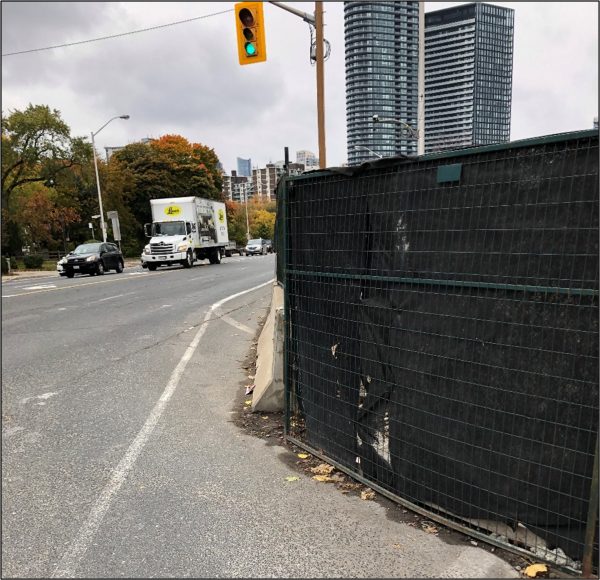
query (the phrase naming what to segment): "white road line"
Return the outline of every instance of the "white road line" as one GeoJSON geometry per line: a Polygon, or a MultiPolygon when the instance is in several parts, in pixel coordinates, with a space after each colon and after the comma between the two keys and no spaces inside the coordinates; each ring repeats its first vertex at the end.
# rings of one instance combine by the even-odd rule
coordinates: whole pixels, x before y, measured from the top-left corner
{"type": "Polygon", "coordinates": [[[56,288],[56,285],[52,284],[48,284],[44,285],[37,285],[24,287],[21,289],[26,290],[38,290],[52,288],[56,288]]]}
{"type": "Polygon", "coordinates": [[[223,313],[222,308],[215,308],[215,314],[220,317],[223,321],[232,326],[249,334],[253,335],[254,331],[247,326],[237,321],[231,317],[223,313]]]}
{"type": "Polygon", "coordinates": [[[105,515],[109,508],[113,497],[119,490],[148,440],[176,389],[188,363],[195,351],[208,326],[209,321],[214,311],[228,301],[273,283],[273,278],[267,282],[227,297],[212,305],[205,315],[204,320],[173,372],[164,391],[147,418],[142,428],[111,475],[109,481],[94,504],[86,520],[66,552],[52,575],[52,578],[73,577],[81,559],[86,552],[105,515]]]}
{"type": "Polygon", "coordinates": [[[125,293],[108,297],[101,299],[98,300],[94,302],[90,302],[89,304],[92,304],[96,302],[102,302],[130,295],[135,294],[132,292],[128,293],[125,293]]]}

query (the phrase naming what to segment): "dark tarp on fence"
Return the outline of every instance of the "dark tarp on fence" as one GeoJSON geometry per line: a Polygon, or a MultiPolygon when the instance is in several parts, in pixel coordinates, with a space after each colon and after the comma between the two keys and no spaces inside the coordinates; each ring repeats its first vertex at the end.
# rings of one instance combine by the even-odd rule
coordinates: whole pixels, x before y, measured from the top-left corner
{"type": "Polygon", "coordinates": [[[532,141],[423,157],[387,160],[359,167],[318,172],[287,180],[285,196],[285,286],[288,322],[287,346],[290,434],[400,497],[466,519],[475,518],[528,526],[546,540],[548,550],[559,546],[570,558],[581,560],[598,423],[598,132],[582,132],[532,141]]]}

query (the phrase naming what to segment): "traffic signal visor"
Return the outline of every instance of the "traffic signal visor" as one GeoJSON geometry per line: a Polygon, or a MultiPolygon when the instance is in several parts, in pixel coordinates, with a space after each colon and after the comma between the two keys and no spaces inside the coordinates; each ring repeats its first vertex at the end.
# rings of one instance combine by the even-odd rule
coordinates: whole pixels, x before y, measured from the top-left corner
{"type": "Polygon", "coordinates": [[[239,61],[241,65],[251,64],[266,61],[266,48],[263,9],[263,2],[242,2],[235,5],[236,32],[238,45],[239,61]]]}

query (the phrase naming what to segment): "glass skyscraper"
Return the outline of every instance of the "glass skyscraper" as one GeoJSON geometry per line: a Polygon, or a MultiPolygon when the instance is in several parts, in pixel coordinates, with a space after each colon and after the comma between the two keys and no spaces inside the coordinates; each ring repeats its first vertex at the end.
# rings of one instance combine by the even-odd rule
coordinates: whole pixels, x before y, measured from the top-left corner
{"type": "Polygon", "coordinates": [[[510,141],[513,51],[514,10],[483,3],[473,3],[425,13],[425,153],[474,145],[484,145],[510,141]]]}
{"type": "Polygon", "coordinates": [[[251,159],[244,159],[237,156],[237,175],[245,177],[251,177],[252,173],[251,163],[251,159]]]}
{"type": "Polygon", "coordinates": [[[418,86],[418,1],[395,2],[391,1],[365,2],[352,1],[344,3],[345,42],[346,98],[348,165],[356,165],[380,155],[385,157],[401,154],[417,154],[417,142],[401,135],[402,125],[391,123],[373,123],[373,115],[396,119],[417,128],[418,86]]]}

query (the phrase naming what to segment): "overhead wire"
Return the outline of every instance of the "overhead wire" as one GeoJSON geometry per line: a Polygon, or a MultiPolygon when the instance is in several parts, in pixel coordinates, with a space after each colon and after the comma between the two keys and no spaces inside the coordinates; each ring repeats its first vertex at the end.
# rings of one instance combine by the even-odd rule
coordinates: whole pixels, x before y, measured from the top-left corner
{"type": "Polygon", "coordinates": [[[127,32],[74,42],[51,46],[7,53],[0,55],[3,57],[8,56],[12,56],[61,48],[84,44],[94,42],[116,38],[164,28],[207,18],[230,12],[233,12],[233,9],[228,9],[222,11],[165,24],[127,32]]]}

